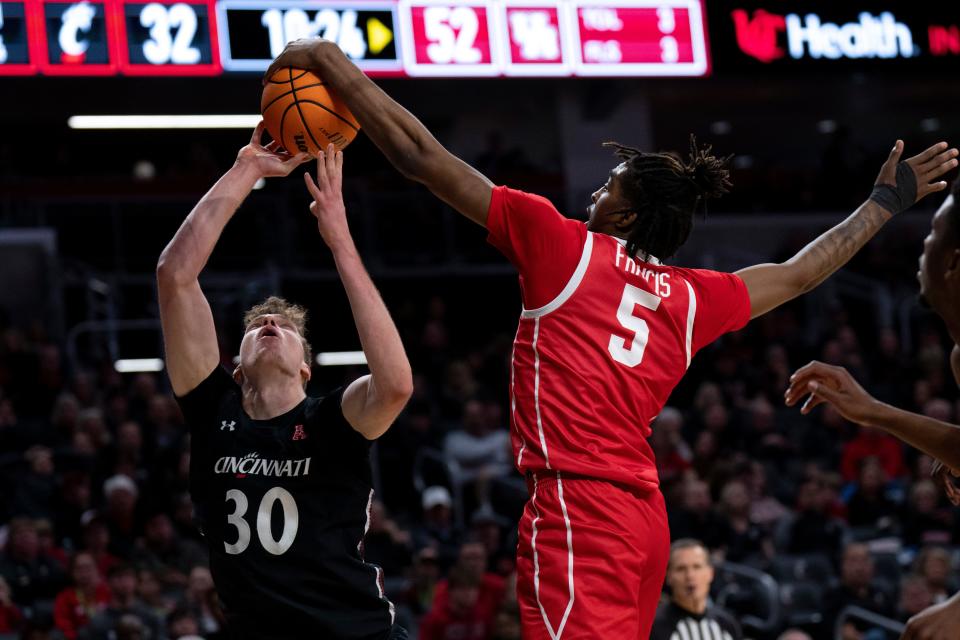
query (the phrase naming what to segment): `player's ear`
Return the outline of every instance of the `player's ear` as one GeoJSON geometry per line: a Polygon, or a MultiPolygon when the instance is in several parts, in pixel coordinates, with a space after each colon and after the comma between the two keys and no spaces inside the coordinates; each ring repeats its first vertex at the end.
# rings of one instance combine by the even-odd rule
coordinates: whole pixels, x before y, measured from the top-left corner
{"type": "Polygon", "coordinates": [[[312,371],[310,366],[306,362],[302,362],[300,368],[300,372],[304,389],[307,385],[312,376],[312,371]]]}
{"type": "Polygon", "coordinates": [[[244,378],[242,370],[240,365],[238,364],[234,370],[232,374],[233,378],[237,384],[242,386],[244,378]]]}
{"type": "Polygon", "coordinates": [[[636,222],[637,216],[636,212],[631,210],[617,212],[614,217],[614,224],[618,231],[625,232],[629,230],[634,224],[636,222]]]}
{"type": "Polygon", "coordinates": [[[948,255],[946,259],[946,270],[944,276],[945,280],[952,282],[955,286],[960,277],[960,249],[953,249],[948,255]]]}

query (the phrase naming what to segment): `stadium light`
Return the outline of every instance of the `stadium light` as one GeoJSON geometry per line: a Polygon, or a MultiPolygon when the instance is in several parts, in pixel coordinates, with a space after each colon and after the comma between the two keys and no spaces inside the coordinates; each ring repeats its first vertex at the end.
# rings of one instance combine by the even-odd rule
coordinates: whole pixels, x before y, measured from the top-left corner
{"type": "Polygon", "coordinates": [[[366,365],[367,361],[364,351],[346,351],[344,352],[323,352],[318,354],[316,358],[316,363],[320,366],[366,365]]]}
{"type": "Polygon", "coordinates": [[[260,114],[222,114],[220,115],[75,115],[68,118],[68,126],[72,129],[130,129],[134,130],[153,129],[252,129],[261,121],[260,114]]]}
{"type": "Polygon", "coordinates": [[[159,358],[142,358],[140,359],[120,359],[114,362],[115,370],[120,373],[158,372],[164,370],[164,361],[159,358]]]}

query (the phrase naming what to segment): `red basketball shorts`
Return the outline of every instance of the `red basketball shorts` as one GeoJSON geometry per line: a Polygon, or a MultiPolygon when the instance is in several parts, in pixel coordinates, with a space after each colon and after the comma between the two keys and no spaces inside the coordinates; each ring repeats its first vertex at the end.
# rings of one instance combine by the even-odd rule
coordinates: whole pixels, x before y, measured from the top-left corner
{"type": "Polygon", "coordinates": [[[667,567],[670,539],[664,500],[659,490],[630,489],[599,480],[567,477],[558,472],[543,472],[530,482],[531,494],[520,522],[517,563],[517,590],[524,640],[593,640],[602,639],[647,640],[653,623],[667,567]]]}

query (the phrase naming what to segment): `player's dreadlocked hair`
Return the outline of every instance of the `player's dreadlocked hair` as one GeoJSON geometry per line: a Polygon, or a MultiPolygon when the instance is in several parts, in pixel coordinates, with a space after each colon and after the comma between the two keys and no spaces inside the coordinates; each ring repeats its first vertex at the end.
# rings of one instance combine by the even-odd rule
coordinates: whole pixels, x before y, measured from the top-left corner
{"type": "Polygon", "coordinates": [[[695,138],[690,136],[690,157],[684,162],[673,154],[646,152],[614,142],[605,142],[604,146],[613,148],[615,155],[623,161],[626,169],[620,176],[622,191],[637,216],[627,238],[627,251],[629,255],[655,256],[662,259],[671,258],[687,239],[692,229],[694,213],[709,198],[717,198],[726,193],[731,185],[727,166],[732,156],[719,158],[713,155],[711,146],[698,147],[695,138]]]}

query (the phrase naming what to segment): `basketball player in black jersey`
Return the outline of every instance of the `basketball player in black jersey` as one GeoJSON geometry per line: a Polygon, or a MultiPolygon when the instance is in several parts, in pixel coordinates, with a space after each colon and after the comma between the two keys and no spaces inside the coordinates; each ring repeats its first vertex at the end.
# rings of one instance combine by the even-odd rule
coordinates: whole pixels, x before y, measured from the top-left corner
{"type": "Polygon", "coordinates": [[[412,393],[412,373],[399,336],[385,306],[363,266],[348,229],[341,192],[342,154],[330,147],[318,161],[317,182],[305,175],[320,233],[335,258],[371,373],[321,398],[307,397],[304,388],[310,377],[310,348],[304,336],[305,311],[274,297],[247,313],[238,366],[231,374],[221,366],[212,312],[197,279],[225,226],[260,177],[285,176],[308,158],[260,143],[262,124],[233,166],[199,202],[164,251],[156,268],[168,374],[191,431],[190,487],[199,524],[209,546],[212,572],[227,618],[227,634],[232,638],[266,640],[309,639],[380,640],[406,638],[406,631],[394,625],[394,606],[383,596],[381,568],[363,562],[362,549],[373,495],[369,457],[370,441],[385,433],[412,393]]]}

